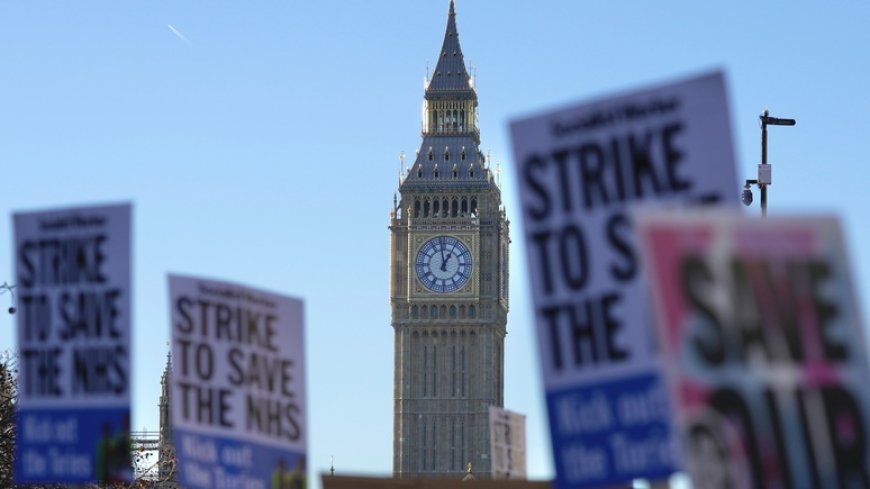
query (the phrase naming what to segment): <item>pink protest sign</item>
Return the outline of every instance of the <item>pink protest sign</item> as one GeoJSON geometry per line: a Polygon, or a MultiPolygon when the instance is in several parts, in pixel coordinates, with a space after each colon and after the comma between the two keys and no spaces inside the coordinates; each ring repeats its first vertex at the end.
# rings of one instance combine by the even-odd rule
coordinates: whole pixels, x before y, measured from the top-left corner
{"type": "Polygon", "coordinates": [[[655,311],[660,349],[687,468],[698,488],[782,487],[870,487],[868,440],[870,436],[870,382],[864,337],[847,255],[838,221],[832,218],[787,218],[758,220],[725,213],[668,213],[640,214],[637,223],[655,311]]]}

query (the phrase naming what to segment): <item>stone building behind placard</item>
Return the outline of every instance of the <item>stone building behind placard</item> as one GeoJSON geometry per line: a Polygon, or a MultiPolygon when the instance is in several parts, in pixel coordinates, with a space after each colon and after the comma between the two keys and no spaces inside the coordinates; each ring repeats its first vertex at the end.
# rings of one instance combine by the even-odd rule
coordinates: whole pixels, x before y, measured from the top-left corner
{"type": "Polygon", "coordinates": [[[462,478],[470,462],[478,479],[491,477],[488,406],[503,406],[503,357],[508,307],[508,223],[499,187],[480,148],[477,95],[473,78],[466,69],[456,24],[455,4],[450,0],[446,31],[436,67],[425,85],[422,142],[412,163],[402,177],[390,216],[391,254],[391,304],[394,333],[394,439],[393,472],[396,477],[420,476],[462,478]]]}

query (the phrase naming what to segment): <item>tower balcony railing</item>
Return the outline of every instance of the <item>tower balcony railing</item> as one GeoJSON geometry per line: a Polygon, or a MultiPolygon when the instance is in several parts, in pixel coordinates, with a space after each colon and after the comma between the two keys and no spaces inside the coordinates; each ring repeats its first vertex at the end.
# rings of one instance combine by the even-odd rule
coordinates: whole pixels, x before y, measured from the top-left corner
{"type": "Polygon", "coordinates": [[[409,224],[425,226],[430,225],[447,226],[454,225],[466,226],[470,225],[483,227],[487,227],[497,225],[499,220],[493,217],[481,217],[477,215],[468,215],[452,217],[418,216],[408,216],[403,219],[401,213],[396,213],[395,225],[407,225],[409,224]]]}
{"type": "Polygon", "coordinates": [[[445,126],[431,127],[423,127],[421,133],[424,136],[442,135],[457,136],[469,136],[479,138],[480,134],[478,128],[474,127],[464,127],[460,125],[455,126],[451,126],[443,125],[445,126]]]}
{"type": "Polygon", "coordinates": [[[412,223],[416,225],[441,225],[445,226],[454,225],[461,225],[465,226],[470,225],[480,225],[481,223],[480,219],[476,216],[440,217],[429,216],[425,217],[414,217],[410,217],[412,223]]]}

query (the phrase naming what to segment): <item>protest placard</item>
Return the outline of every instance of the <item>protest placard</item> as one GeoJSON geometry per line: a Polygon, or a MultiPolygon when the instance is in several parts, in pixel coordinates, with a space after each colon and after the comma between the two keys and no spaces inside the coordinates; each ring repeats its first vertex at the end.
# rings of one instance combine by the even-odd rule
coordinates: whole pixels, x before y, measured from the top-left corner
{"type": "Polygon", "coordinates": [[[641,266],[628,211],[636,203],[654,201],[665,205],[735,203],[738,190],[733,157],[727,99],[722,73],[714,73],[697,78],[563,108],[510,123],[511,132],[539,349],[547,402],[558,488],[606,487],[626,483],[636,478],[663,479],[675,470],[666,394],[659,372],[641,266]]]}
{"type": "Polygon", "coordinates": [[[696,488],[733,489],[767,487],[800,488],[870,487],[870,381],[864,335],[855,292],[851,280],[851,267],[837,219],[824,217],[754,219],[732,214],[692,214],[686,215],[641,214],[637,222],[656,312],[658,335],[685,458],[696,488]]]}
{"type": "Polygon", "coordinates": [[[306,487],[306,430],[303,303],[299,300],[235,284],[192,277],[170,275],[169,280],[172,338],[171,405],[174,441],[179,470],[179,481],[184,487],[193,489],[230,488],[260,489],[306,487]]]}
{"type": "Polygon", "coordinates": [[[489,406],[489,415],[490,447],[492,478],[497,479],[526,479],[526,449],[525,416],[521,414],[496,406],[489,406]]]}
{"type": "Polygon", "coordinates": [[[131,263],[131,205],[70,208],[14,214],[16,268],[18,360],[20,369],[14,477],[17,484],[55,483],[124,482],[132,477],[130,458],[131,263]]]}

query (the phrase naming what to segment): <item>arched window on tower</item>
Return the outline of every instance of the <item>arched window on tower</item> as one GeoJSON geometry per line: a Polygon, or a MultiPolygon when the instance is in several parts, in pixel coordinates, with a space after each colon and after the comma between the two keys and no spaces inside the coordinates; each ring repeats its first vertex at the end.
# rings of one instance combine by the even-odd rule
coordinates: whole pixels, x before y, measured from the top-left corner
{"type": "Polygon", "coordinates": [[[465,461],[467,460],[466,455],[465,432],[464,428],[465,426],[463,417],[459,419],[460,426],[459,431],[460,429],[460,466],[466,463],[465,461]]]}
{"type": "MultiPolygon", "coordinates": [[[[461,202],[461,217],[466,217],[468,213],[468,202],[466,198],[463,198],[461,202]]],[[[427,205],[427,211],[426,211],[428,214],[428,207],[427,205]]]]}
{"type": "Polygon", "coordinates": [[[455,163],[453,166],[452,173],[452,175],[454,179],[458,178],[458,167],[455,163]]]}
{"type": "MultiPolygon", "coordinates": [[[[423,354],[423,398],[428,397],[428,392],[429,376],[429,354],[428,345],[424,345],[423,354]]],[[[428,339],[424,336],[423,341],[428,341],[428,339]]]]}
{"type": "Polygon", "coordinates": [[[448,217],[449,209],[449,203],[447,199],[445,198],[442,203],[442,217],[448,217]]]}
{"type": "Polygon", "coordinates": [[[419,164],[417,168],[417,176],[418,178],[422,178],[423,173],[422,164],[419,164]]]}
{"type": "Polygon", "coordinates": [[[466,160],[466,152],[465,147],[462,147],[461,154],[461,160],[464,161],[466,160]]]}
{"type": "Polygon", "coordinates": [[[470,318],[475,318],[476,316],[476,308],[474,305],[470,305],[468,309],[468,314],[470,318]]]}
{"type": "Polygon", "coordinates": [[[476,198],[472,198],[471,201],[471,209],[470,207],[471,214],[476,216],[478,212],[477,211],[477,202],[476,198]]]}
{"type": "Polygon", "coordinates": [[[437,345],[433,345],[432,348],[432,396],[437,397],[438,376],[437,363],[437,345]]]}
{"type": "Polygon", "coordinates": [[[465,318],[466,316],[466,307],[465,305],[461,305],[459,309],[459,314],[460,318],[465,318]]]}
{"type": "Polygon", "coordinates": [[[457,379],[458,375],[457,360],[457,349],[454,343],[451,350],[451,387],[450,394],[453,398],[457,396],[457,379]]]}
{"type": "Polygon", "coordinates": [[[439,315],[439,311],[437,307],[438,306],[432,306],[431,311],[431,315],[432,319],[438,319],[439,315]]]}
{"type": "Polygon", "coordinates": [[[444,156],[444,161],[449,161],[450,159],[450,157],[449,148],[445,147],[444,156]]]}
{"type": "MultiPolygon", "coordinates": [[[[434,168],[434,170],[433,177],[437,179],[438,178],[439,178],[440,173],[437,163],[434,168]]],[[[437,213],[437,210],[436,211],[437,213]]]]}
{"type": "Polygon", "coordinates": [[[451,432],[451,440],[450,444],[451,470],[455,471],[457,470],[456,451],[456,418],[451,416],[450,434],[451,432]]]}
{"type": "MultiPolygon", "coordinates": [[[[438,447],[437,440],[437,418],[432,420],[432,426],[431,449],[432,462],[431,469],[433,471],[437,469],[437,451],[438,447]]],[[[435,395],[433,392],[433,396],[435,395]]]]}
{"type": "Polygon", "coordinates": [[[419,316],[419,310],[418,306],[415,305],[411,307],[411,316],[413,319],[417,319],[419,316]]]}
{"type": "Polygon", "coordinates": [[[423,213],[424,217],[429,217],[430,211],[430,202],[427,198],[424,202],[424,206],[423,213]]]}
{"type": "Polygon", "coordinates": [[[415,199],[414,206],[414,214],[413,214],[415,218],[420,217],[421,205],[421,203],[419,199],[415,199]]]}
{"type": "Polygon", "coordinates": [[[420,450],[420,470],[425,472],[426,468],[426,439],[427,431],[425,418],[421,417],[420,416],[419,421],[418,431],[423,443],[422,444],[420,450]]]}
{"type": "MultiPolygon", "coordinates": [[[[460,396],[464,398],[466,394],[466,363],[465,346],[460,344],[460,396]]],[[[464,447],[463,449],[463,461],[464,459],[464,447]]],[[[463,445],[464,443],[464,436],[463,438],[463,445]]]]}
{"type": "Polygon", "coordinates": [[[458,203],[455,197],[452,201],[451,206],[451,216],[453,217],[457,217],[458,215],[458,203]]]}
{"type": "Polygon", "coordinates": [[[456,318],[457,310],[455,305],[451,305],[449,311],[450,318],[456,318]]]}
{"type": "MultiPolygon", "coordinates": [[[[428,154],[428,160],[431,161],[433,160],[434,156],[433,150],[432,147],[429,147],[428,154]]],[[[419,168],[422,170],[422,164],[419,168]]]]}

